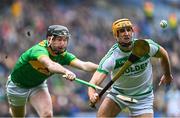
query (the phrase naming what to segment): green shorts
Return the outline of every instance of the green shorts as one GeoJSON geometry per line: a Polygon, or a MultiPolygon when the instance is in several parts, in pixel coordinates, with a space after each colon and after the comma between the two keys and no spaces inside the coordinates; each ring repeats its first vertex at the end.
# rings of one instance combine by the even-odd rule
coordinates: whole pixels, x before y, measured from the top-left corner
{"type": "Polygon", "coordinates": [[[29,99],[29,97],[36,93],[37,92],[41,89],[46,90],[44,91],[48,91],[48,89],[46,81],[38,86],[36,87],[30,88],[32,89],[21,88],[17,86],[11,81],[10,77],[9,75],[8,80],[6,84],[6,92],[8,100],[8,102],[10,105],[17,106],[25,106],[25,105],[29,99]]]}

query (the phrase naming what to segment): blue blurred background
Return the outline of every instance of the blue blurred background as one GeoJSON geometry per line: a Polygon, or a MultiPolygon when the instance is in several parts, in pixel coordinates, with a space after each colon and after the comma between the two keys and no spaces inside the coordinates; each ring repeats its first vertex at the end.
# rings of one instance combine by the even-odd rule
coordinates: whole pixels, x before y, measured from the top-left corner
{"type": "MultiPolygon", "coordinates": [[[[130,18],[134,24],[135,32],[135,36],[141,38],[151,38],[166,48],[170,56],[174,81],[171,88],[163,86],[159,87],[158,83],[162,74],[160,66],[158,62],[152,59],[154,75],[154,90],[155,96],[154,105],[155,117],[176,117],[180,116],[180,52],[179,48],[180,42],[180,0],[103,0],[58,0],[1,0],[0,7],[0,117],[9,116],[7,100],[5,94],[5,84],[7,80],[7,77],[19,56],[23,52],[34,44],[45,38],[46,33],[46,29],[49,25],[56,24],[64,25],[68,27],[72,35],[68,46],[68,50],[73,53],[82,60],[87,60],[98,63],[115,41],[112,35],[111,26],[114,21],[120,18],[130,18]],[[168,20],[168,28],[163,29],[158,25],[162,19],[168,20]]],[[[48,81],[49,89],[52,96],[54,113],[54,116],[63,117],[95,117],[96,111],[88,106],[87,87],[73,82],[66,81],[58,75],[54,75],[48,81]]],[[[84,80],[89,81],[92,75],[92,74],[84,72],[71,68],[69,68],[76,73],[78,77],[84,80]]],[[[33,108],[28,105],[27,108],[27,116],[32,117],[37,115],[33,108]]],[[[124,117],[128,116],[128,110],[125,109],[118,117],[124,117]]],[[[102,85],[103,85],[110,80],[106,80],[102,85]]]]}

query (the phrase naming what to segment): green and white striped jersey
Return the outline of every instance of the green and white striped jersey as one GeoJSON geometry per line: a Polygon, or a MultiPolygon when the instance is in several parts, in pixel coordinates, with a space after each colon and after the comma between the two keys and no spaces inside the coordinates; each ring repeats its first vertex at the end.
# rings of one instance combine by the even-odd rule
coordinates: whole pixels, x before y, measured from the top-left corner
{"type": "MultiPolygon", "coordinates": [[[[149,43],[150,47],[150,52],[146,55],[140,58],[140,60],[133,64],[128,68],[125,71],[121,77],[119,77],[119,79],[115,81],[116,82],[112,85],[114,89],[118,90],[121,93],[127,95],[133,96],[140,95],[149,91],[152,91],[152,65],[150,62],[150,57],[153,57],[158,51],[160,47],[159,45],[150,39],[144,39],[149,43]]],[[[129,52],[125,52],[120,49],[118,43],[115,43],[108,52],[103,58],[100,62],[99,66],[97,70],[100,72],[107,74],[111,73],[111,79],[116,73],[123,65],[128,58],[131,53],[131,51],[129,52]]],[[[134,39],[134,41],[137,40],[139,39],[134,39]]]]}

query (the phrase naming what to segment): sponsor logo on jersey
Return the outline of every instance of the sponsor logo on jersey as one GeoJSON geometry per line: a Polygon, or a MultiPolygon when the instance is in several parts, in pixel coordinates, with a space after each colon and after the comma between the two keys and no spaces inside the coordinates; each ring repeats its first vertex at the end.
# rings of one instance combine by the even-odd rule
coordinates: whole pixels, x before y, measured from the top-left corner
{"type": "Polygon", "coordinates": [[[125,70],[124,75],[128,75],[127,76],[138,74],[144,71],[146,68],[148,64],[148,62],[144,62],[146,63],[143,63],[131,66],[125,70]]]}
{"type": "MultiPolygon", "coordinates": [[[[139,60],[135,63],[125,70],[124,75],[129,76],[141,73],[142,72],[145,70],[149,62],[149,57],[151,56],[147,55],[146,55],[142,57],[141,56],[140,60],[139,60]]],[[[117,59],[116,62],[115,69],[118,69],[123,66],[123,64],[127,61],[128,57],[124,57],[124,58],[117,59]]]]}

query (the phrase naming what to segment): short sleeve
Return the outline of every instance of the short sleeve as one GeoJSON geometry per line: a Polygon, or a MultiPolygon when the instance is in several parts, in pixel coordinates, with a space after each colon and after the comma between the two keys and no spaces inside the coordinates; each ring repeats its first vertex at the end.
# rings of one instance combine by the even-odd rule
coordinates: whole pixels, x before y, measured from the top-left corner
{"type": "Polygon", "coordinates": [[[63,59],[58,62],[61,63],[65,65],[70,65],[71,62],[77,58],[74,54],[71,53],[66,51],[64,54],[64,55],[63,59]]]}
{"type": "Polygon", "coordinates": [[[40,46],[36,46],[32,48],[30,52],[30,55],[32,59],[36,59],[40,58],[40,57],[45,55],[48,56],[49,56],[48,50],[44,47],[40,46]]]}
{"type": "Polygon", "coordinates": [[[103,57],[99,64],[97,71],[102,73],[107,74],[111,71],[113,70],[111,69],[113,69],[115,64],[113,63],[115,63],[113,58],[110,56],[105,55],[107,56],[103,57]]]}
{"type": "Polygon", "coordinates": [[[160,45],[153,41],[154,40],[149,39],[145,41],[148,41],[150,48],[149,56],[151,56],[151,57],[155,55],[159,50],[160,49],[160,45]]]}

